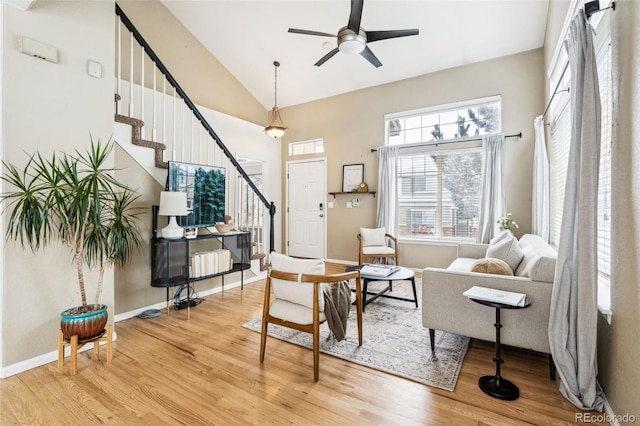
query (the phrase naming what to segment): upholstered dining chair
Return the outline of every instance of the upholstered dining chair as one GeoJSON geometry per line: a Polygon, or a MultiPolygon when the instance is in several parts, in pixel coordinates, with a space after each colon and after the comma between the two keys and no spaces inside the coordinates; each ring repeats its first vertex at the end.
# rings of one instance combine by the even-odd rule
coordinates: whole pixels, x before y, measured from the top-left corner
{"type": "Polygon", "coordinates": [[[387,264],[389,259],[393,259],[395,265],[399,265],[398,258],[398,249],[397,238],[385,232],[385,228],[360,228],[360,234],[358,234],[359,246],[359,264],[363,264],[369,260],[382,259],[387,264]]]}
{"type": "MultiPolygon", "coordinates": [[[[355,295],[355,301],[357,312],[358,344],[362,346],[362,296],[360,275],[359,271],[337,274],[325,274],[324,261],[320,259],[299,259],[273,252],[270,256],[271,268],[267,277],[265,290],[262,320],[260,355],[260,363],[264,360],[268,328],[268,324],[275,324],[312,334],[313,347],[314,381],[318,381],[319,371],[320,324],[327,320],[322,285],[335,285],[341,281],[355,279],[356,288],[355,295]]],[[[348,303],[353,304],[350,296],[348,303]]]]}

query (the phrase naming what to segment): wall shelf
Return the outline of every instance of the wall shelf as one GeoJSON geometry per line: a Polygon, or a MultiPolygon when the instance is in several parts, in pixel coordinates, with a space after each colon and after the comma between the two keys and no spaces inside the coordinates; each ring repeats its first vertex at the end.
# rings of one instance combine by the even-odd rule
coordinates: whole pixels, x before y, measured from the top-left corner
{"type": "Polygon", "coordinates": [[[329,192],[330,195],[334,195],[333,196],[335,199],[336,195],[342,195],[346,194],[353,195],[370,194],[373,195],[374,198],[376,194],[376,192],[374,191],[370,191],[366,192],[329,192]]]}

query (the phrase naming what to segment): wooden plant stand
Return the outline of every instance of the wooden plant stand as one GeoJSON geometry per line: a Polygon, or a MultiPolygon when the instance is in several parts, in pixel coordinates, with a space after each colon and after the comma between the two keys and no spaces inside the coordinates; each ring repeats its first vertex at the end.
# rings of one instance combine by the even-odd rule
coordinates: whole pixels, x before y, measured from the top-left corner
{"type": "Polygon", "coordinates": [[[69,341],[65,340],[63,334],[62,330],[59,330],[58,351],[58,367],[62,367],[64,364],[64,351],[65,346],[70,346],[71,350],[70,354],[71,358],[70,373],[71,375],[75,375],[77,371],[77,355],[79,350],[87,343],[93,343],[94,347],[94,353],[97,357],[99,353],[99,348],[100,342],[106,342],[107,346],[107,362],[112,361],[112,341],[113,325],[107,325],[106,332],[105,334],[99,337],[78,343],[78,336],[71,336],[69,341]]]}

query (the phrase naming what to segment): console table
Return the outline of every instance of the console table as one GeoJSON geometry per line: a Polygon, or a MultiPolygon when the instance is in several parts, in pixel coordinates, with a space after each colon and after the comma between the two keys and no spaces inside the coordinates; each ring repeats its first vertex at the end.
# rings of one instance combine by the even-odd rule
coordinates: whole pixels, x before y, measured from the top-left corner
{"type": "Polygon", "coordinates": [[[241,272],[241,289],[243,289],[244,271],[250,268],[250,231],[236,231],[225,233],[215,233],[200,235],[194,238],[167,239],[161,238],[151,238],[151,287],[166,287],[167,311],[169,313],[169,287],[187,284],[187,317],[190,318],[190,308],[191,304],[189,286],[193,282],[220,276],[222,277],[222,289],[224,289],[224,276],[234,272],[241,272]],[[201,250],[220,248],[229,250],[231,259],[228,270],[221,270],[220,272],[203,274],[195,277],[194,271],[190,271],[191,255],[201,250]]]}
{"type": "Polygon", "coordinates": [[[505,400],[515,400],[519,398],[519,389],[515,384],[501,376],[501,364],[505,362],[501,357],[500,329],[502,328],[500,313],[500,309],[522,309],[530,306],[531,302],[527,297],[523,306],[515,306],[507,304],[471,298],[469,299],[480,304],[495,308],[496,314],[496,321],[494,325],[496,329],[496,341],[495,343],[496,357],[493,359],[496,365],[496,372],[494,376],[484,376],[479,379],[479,386],[482,391],[495,398],[505,400]]]}

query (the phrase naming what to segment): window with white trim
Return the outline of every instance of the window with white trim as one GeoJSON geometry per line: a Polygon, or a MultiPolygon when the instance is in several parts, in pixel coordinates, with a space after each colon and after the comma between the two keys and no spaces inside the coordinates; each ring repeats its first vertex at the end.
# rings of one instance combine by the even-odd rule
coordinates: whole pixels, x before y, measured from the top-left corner
{"type": "Polygon", "coordinates": [[[323,139],[315,139],[317,140],[312,140],[297,142],[293,142],[289,144],[289,155],[292,156],[308,154],[315,154],[324,152],[324,144],[323,139]]]}
{"type": "Polygon", "coordinates": [[[476,241],[482,161],[481,135],[501,132],[501,97],[491,97],[385,116],[386,145],[402,145],[397,166],[397,186],[398,204],[396,217],[399,238],[419,240],[476,241]]]}

